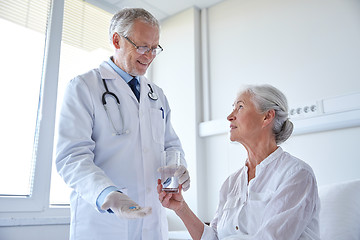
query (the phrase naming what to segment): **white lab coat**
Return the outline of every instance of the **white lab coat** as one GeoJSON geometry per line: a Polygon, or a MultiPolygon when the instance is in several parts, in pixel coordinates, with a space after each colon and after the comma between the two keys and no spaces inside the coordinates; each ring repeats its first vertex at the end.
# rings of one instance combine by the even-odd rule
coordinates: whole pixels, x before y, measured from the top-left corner
{"type": "MultiPolygon", "coordinates": [[[[170,122],[170,110],[167,99],[160,88],[144,77],[140,76],[140,104],[136,99],[131,89],[126,83],[112,68],[107,62],[103,62],[99,67],[75,78],[70,82],[65,93],[60,115],[57,147],[56,166],[59,173],[65,181],[73,190],[71,197],[71,217],[70,240],[85,240],[139,239],[167,239],[168,230],[165,210],[158,201],[157,180],[160,176],[157,170],[160,166],[160,153],[166,149],[174,148],[181,151],[183,155],[181,144],[170,122]],[[141,206],[147,206],[152,207],[152,214],[142,219],[132,220],[121,219],[112,214],[99,211],[96,205],[96,201],[100,193],[108,186],[116,186],[141,206]],[[130,130],[126,134],[114,135],[114,130],[102,104],[102,95],[105,91],[102,79],[106,81],[109,91],[115,93],[119,99],[123,123],[114,104],[110,107],[109,111],[117,129],[130,130]],[[149,83],[159,99],[155,101],[148,97],[149,83]]],[[[109,106],[115,101],[110,97],[106,97],[109,106]]]]}

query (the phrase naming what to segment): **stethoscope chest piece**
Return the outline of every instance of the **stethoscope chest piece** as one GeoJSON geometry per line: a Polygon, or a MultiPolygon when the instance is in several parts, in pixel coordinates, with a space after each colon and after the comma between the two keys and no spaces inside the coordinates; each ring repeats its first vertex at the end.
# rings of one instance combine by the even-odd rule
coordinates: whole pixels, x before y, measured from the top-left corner
{"type": "Polygon", "coordinates": [[[149,92],[148,94],[149,98],[156,101],[157,99],[158,101],[158,96],[154,93],[153,92],[149,92]]]}
{"type": "Polygon", "coordinates": [[[148,85],[150,89],[150,91],[148,93],[148,97],[153,100],[155,101],[158,100],[158,97],[156,93],[154,93],[152,88],[150,84],[148,84],[148,85]]]}

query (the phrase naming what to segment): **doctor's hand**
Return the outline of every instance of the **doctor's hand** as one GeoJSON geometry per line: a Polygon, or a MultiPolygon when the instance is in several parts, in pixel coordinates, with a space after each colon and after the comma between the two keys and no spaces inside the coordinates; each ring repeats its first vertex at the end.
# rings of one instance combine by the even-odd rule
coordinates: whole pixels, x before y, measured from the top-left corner
{"type": "Polygon", "coordinates": [[[118,217],[131,219],[144,217],[150,214],[152,210],[151,207],[141,207],[126,195],[117,191],[115,191],[108,194],[108,195],[105,199],[104,203],[101,207],[101,209],[107,211],[105,210],[111,209],[118,217]]]}
{"type": "Polygon", "coordinates": [[[158,179],[157,192],[158,190],[159,198],[160,203],[161,201],[162,206],[170,209],[175,211],[176,212],[180,210],[181,210],[185,203],[185,202],[181,193],[182,187],[183,186],[179,185],[179,189],[178,193],[168,193],[164,191],[162,191],[162,186],[161,181],[162,180],[158,179]]]}
{"type": "Polygon", "coordinates": [[[164,178],[165,179],[174,175],[174,176],[178,178],[178,182],[180,186],[181,185],[183,190],[186,191],[190,188],[190,176],[188,170],[184,167],[186,166],[181,165],[177,167],[176,165],[169,165],[171,166],[160,167],[158,170],[158,172],[160,172],[164,178]]]}

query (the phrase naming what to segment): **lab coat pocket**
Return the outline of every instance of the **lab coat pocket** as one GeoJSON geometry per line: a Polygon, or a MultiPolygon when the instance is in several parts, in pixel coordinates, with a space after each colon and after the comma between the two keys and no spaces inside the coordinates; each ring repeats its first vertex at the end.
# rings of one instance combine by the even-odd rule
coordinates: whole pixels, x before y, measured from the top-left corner
{"type": "Polygon", "coordinates": [[[161,108],[157,109],[153,108],[150,108],[151,129],[152,129],[153,140],[157,143],[164,145],[165,123],[164,114],[164,110],[161,108]]]}

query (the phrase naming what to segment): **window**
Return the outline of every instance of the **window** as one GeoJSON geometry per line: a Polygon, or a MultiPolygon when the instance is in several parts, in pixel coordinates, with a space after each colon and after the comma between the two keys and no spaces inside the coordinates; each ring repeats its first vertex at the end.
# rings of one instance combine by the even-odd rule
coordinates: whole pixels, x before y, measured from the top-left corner
{"type": "Polygon", "coordinates": [[[2,135],[3,142],[1,151],[2,157],[0,172],[0,194],[4,196],[30,196],[32,188],[34,168],[33,147],[36,122],[38,110],[38,105],[42,75],[45,41],[46,26],[50,7],[50,0],[33,1],[27,0],[18,0],[6,1],[0,0],[0,29],[1,33],[0,44],[0,60],[2,79],[2,86],[0,92],[0,102],[1,110],[5,115],[1,118],[0,131],[2,135]]]}
{"type": "MultiPolygon", "coordinates": [[[[2,67],[2,75],[3,85],[0,91],[1,109],[6,115],[2,115],[0,127],[3,139],[2,156],[0,172],[0,212],[4,218],[0,219],[0,225],[17,224],[12,221],[6,224],[6,216],[11,216],[11,220],[25,212],[37,212],[41,223],[48,224],[42,219],[49,213],[53,215],[54,211],[49,204],[67,204],[69,200],[69,191],[54,169],[52,162],[54,152],[56,111],[60,106],[64,89],[69,80],[79,74],[98,66],[102,60],[106,60],[112,53],[108,38],[108,28],[112,15],[81,0],[14,0],[10,1],[0,0],[0,29],[2,33],[0,40],[0,63],[2,67]]],[[[68,216],[68,211],[61,211],[62,216],[68,216]]]]}
{"type": "MultiPolygon", "coordinates": [[[[112,54],[112,50],[109,42],[108,33],[109,26],[112,14],[80,0],[65,0],[62,41],[58,89],[57,111],[59,111],[61,105],[63,93],[68,82],[73,78],[78,75],[86,72],[93,68],[98,67],[103,60],[107,60],[112,54]]],[[[50,203],[54,205],[63,205],[69,203],[69,196],[70,190],[57,173],[55,169],[55,155],[54,157],[51,184],[50,199],[50,203]]],[[[55,145],[57,137],[55,135],[55,145]]],[[[55,154],[55,146],[54,151],[55,154]]]]}

